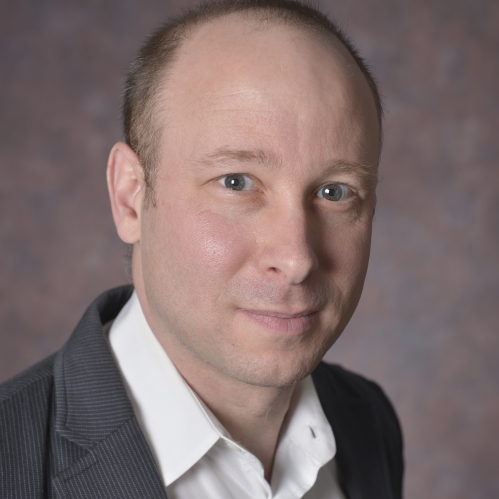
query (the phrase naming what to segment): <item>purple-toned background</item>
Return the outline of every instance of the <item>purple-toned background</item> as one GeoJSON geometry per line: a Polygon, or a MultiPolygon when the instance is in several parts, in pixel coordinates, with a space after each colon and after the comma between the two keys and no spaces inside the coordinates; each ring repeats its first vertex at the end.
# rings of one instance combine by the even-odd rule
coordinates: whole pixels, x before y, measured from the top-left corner
{"type": "MultiPolygon", "coordinates": [[[[385,141],[371,264],[363,297],[352,322],[327,357],[379,381],[395,403],[405,431],[407,465],[406,498],[469,499],[495,499],[499,497],[499,333],[499,2],[492,0],[322,0],[321,5],[338,18],[371,62],[380,83],[387,109],[385,141]]],[[[101,291],[126,281],[122,259],[125,249],[115,234],[105,188],[105,165],[110,146],[120,138],[119,105],[123,74],[144,36],[163,18],[190,2],[111,0],[106,1],[18,0],[0,3],[0,381],[5,379],[61,347],[89,302],[101,291]]]]}

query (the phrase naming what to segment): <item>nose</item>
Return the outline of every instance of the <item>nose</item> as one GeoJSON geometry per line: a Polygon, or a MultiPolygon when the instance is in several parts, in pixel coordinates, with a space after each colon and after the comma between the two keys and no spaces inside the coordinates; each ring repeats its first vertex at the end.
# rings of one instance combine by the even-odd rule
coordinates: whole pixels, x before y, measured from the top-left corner
{"type": "Polygon", "coordinates": [[[304,208],[289,209],[289,206],[283,208],[280,212],[269,214],[265,239],[261,242],[262,248],[259,261],[260,268],[264,273],[272,272],[282,275],[288,284],[299,284],[305,281],[310,274],[318,267],[318,258],[314,249],[312,229],[304,208]]]}

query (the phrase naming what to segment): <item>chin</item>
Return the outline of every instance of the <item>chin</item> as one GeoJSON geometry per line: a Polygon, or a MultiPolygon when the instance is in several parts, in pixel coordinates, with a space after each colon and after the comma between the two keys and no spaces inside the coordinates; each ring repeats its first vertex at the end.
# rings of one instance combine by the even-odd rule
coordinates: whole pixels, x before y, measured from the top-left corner
{"type": "Polygon", "coordinates": [[[326,350],[322,349],[317,349],[310,352],[302,352],[300,356],[294,352],[284,351],[260,356],[256,359],[248,360],[240,362],[235,362],[221,369],[230,376],[242,382],[256,386],[269,387],[283,387],[292,385],[308,376],[315,368],[321,360],[326,350]]]}

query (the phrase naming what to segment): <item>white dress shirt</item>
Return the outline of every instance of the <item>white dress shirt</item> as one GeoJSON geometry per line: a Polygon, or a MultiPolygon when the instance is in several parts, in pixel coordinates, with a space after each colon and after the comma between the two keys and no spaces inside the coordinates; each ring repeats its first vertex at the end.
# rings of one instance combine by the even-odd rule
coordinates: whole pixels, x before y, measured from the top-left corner
{"type": "Polygon", "coordinates": [[[112,324],[109,335],[111,347],[125,381],[138,421],[152,451],[170,499],[345,499],[338,486],[334,456],[337,449],[332,430],[324,414],[310,375],[296,387],[278,444],[270,484],[265,480],[263,466],[257,458],[232,439],[220,422],[190,388],[175,367],[149,327],[135,292],[112,324]]]}

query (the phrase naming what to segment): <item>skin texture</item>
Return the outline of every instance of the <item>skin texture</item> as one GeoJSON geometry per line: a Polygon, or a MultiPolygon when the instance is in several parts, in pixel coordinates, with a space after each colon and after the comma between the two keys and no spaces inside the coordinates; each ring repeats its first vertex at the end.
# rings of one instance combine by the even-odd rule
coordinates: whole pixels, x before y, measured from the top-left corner
{"type": "Polygon", "coordinates": [[[260,28],[251,20],[232,15],[199,27],[181,48],[179,57],[158,95],[157,117],[163,128],[153,206],[145,207],[142,170],[135,154],[124,143],[115,144],[108,163],[108,180],[114,217],[120,238],[133,245],[133,280],[149,325],[183,376],[235,438],[260,458],[270,481],[275,446],[293,391],[294,383],[309,374],[345,328],[359,300],[368,264],[374,204],[379,132],[374,101],[364,77],[344,48],[338,42],[326,43],[297,28],[278,26],[260,28]],[[333,201],[320,197],[323,186],[332,183],[345,185],[345,200],[333,201]],[[225,187],[225,175],[243,174],[248,190],[235,191],[225,187]]]}

